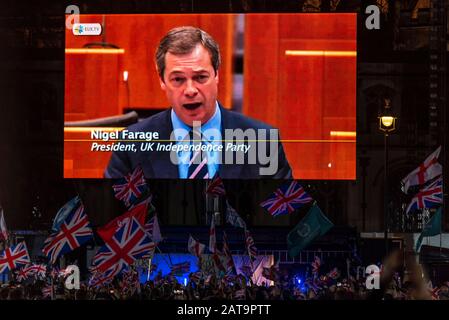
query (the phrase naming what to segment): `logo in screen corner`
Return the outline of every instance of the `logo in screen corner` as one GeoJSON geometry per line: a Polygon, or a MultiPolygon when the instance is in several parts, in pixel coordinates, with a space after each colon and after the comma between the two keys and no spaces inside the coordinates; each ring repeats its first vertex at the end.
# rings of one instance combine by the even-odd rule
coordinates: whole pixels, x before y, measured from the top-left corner
{"type": "Polygon", "coordinates": [[[100,35],[102,31],[102,29],[101,24],[97,23],[82,23],[84,24],[79,23],[75,23],[73,26],[72,31],[74,35],[87,35],[100,35]]]}

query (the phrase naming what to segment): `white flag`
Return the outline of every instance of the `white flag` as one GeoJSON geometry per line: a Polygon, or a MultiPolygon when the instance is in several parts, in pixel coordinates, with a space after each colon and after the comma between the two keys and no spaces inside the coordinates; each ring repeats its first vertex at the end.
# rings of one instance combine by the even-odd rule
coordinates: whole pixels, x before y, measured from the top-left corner
{"type": "Polygon", "coordinates": [[[0,206],[0,240],[3,240],[7,241],[8,239],[8,232],[5,221],[4,216],[3,210],[0,206]]]}
{"type": "Polygon", "coordinates": [[[205,247],[205,245],[196,240],[190,235],[189,237],[188,246],[188,251],[193,255],[197,256],[198,257],[202,255],[200,254],[203,254],[205,247]]]}
{"type": "Polygon", "coordinates": [[[438,163],[438,159],[441,149],[440,145],[433,153],[429,155],[421,165],[410,173],[401,181],[403,186],[402,189],[403,192],[407,194],[409,187],[417,185],[422,185],[441,174],[442,174],[442,167],[440,163],[438,163]]]}

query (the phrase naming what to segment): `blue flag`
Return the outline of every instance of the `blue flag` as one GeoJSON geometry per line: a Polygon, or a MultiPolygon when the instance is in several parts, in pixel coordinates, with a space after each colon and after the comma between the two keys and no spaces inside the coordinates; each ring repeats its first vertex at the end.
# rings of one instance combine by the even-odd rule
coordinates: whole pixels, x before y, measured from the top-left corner
{"type": "Polygon", "coordinates": [[[318,206],[315,203],[311,208],[306,215],[298,224],[287,236],[287,241],[289,253],[290,256],[293,257],[297,256],[301,250],[302,250],[312,242],[316,238],[323,235],[333,227],[333,223],[324,215],[318,206]]]}
{"type": "Polygon", "coordinates": [[[71,212],[73,212],[78,208],[81,203],[79,196],[76,196],[76,197],[67,202],[62,208],[60,208],[55,217],[53,223],[52,228],[52,232],[59,232],[62,224],[64,222],[71,212]]]}
{"type": "Polygon", "coordinates": [[[424,237],[433,236],[437,235],[441,233],[442,207],[440,207],[433,216],[429,220],[424,227],[417,241],[416,246],[416,251],[418,251],[421,245],[423,238],[424,237]]]}

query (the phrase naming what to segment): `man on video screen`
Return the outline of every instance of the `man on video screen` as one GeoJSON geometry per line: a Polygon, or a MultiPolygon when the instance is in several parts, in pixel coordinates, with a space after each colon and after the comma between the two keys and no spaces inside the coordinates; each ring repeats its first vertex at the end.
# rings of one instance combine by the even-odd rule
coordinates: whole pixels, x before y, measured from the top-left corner
{"type": "Polygon", "coordinates": [[[148,142],[139,142],[135,152],[130,151],[122,152],[116,151],[112,155],[105,173],[106,178],[120,178],[132,171],[135,167],[140,166],[143,170],[146,178],[210,179],[218,175],[222,178],[238,178],[242,179],[265,178],[288,179],[293,176],[279,137],[278,130],[266,124],[223,108],[217,100],[218,83],[219,79],[220,54],[218,45],[212,37],[201,29],[190,27],[181,27],[170,30],[160,41],[156,54],[156,63],[161,87],[172,107],[127,128],[128,132],[158,132],[158,140],[148,142]]]}

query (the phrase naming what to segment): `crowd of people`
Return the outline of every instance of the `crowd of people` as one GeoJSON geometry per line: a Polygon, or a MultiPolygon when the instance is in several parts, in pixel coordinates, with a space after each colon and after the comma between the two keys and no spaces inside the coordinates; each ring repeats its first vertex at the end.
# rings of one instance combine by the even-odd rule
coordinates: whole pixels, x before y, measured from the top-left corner
{"type": "Polygon", "coordinates": [[[62,275],[49,282],[48,279],[29,279],[20,283],[14,279],[3,285],[0,290],[0,300],[131,300],[282,300],[286,301],[303,300],[367,300],[371,299],[390,300],[449,300],[449,282],[441,282],[434,286],[423,275],[423,271],[420,265],[416,264],[408,267],[407,272],[399,267],[394,257],[389,257],[380,272],[379,289],[373,289],[367,288],[367,278],[361,275],[357,276],[348,275],[333,269],[328,273],[322,273],[318,271],[302,279],[285,272],[280,272],[275,275],[275,281],[268,280],[257,285],[253,283],[252,279],[242,274],[218,278],[212,274],[206,277],[195,277],[196,273],[190,274],[187,284],[180,284],[172,274],[164,276],[160,273],[151,280],[141,283],[137,272],[132,270],[125,276],[117,277],[109,283],[98,286],[92,286],[88,280],[81,282],[79,289],[67,290],[64,285],[65,279],[62,275]]]}
{"type": "MultiPolygon", "coordinates": [[[[259,300],[285,300],[289,301],[300,300],[363,300],[379,298],[385,300],[449,300],[449,283],[444,283],[432,289],[427,288],[428,292],[421,292],[419,287],[410,282],[406,282],[399,286],[395,283],[390,285],[379,296],[377,290],[368,290],[362,281],[344,278],[342,282],[334,283],[317,288],[313,285],[296,286],[296,285],[282,286],[278,284],[272,285],[254,285],[250,283],[238,282],[232,284],[220,282],[208,284],[203,283],[195,284],[191,282],[186,286],[179,283],[166,280],[160,284],[150,281],[139,285],[139,288],[129,288],[124,289],[120,283],[112,283],[100,288],[93,288],[81,283],[79,290],[67,290],[60,286],[54,286],[54,293],[47,289],[45,282],[38,282],[31,284],[20,284],[12,282],[3,286],[0,290],[0,300],[130,300],[259,300]]],[[[313,282],[312,278],[305,281],[313,282]]]]}

